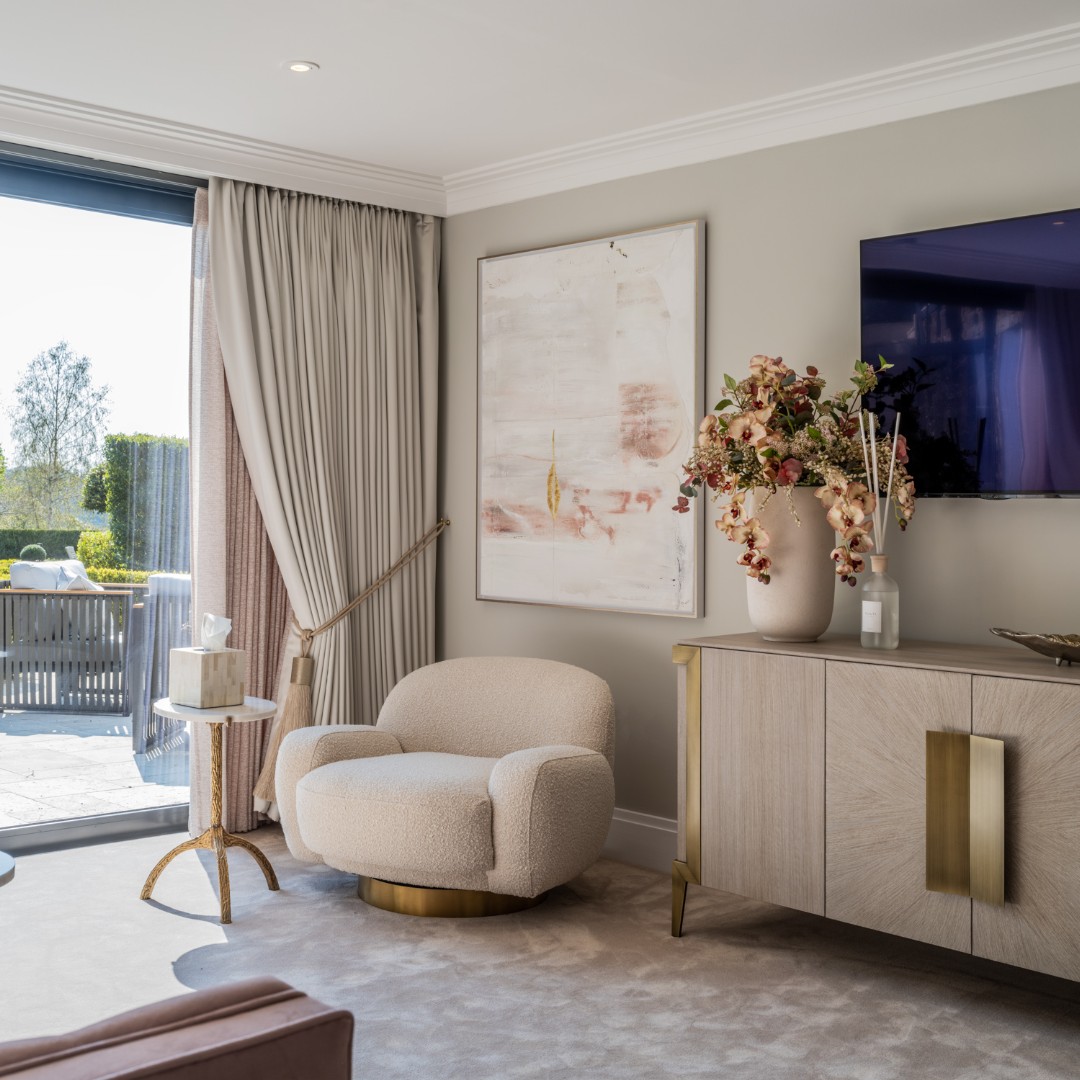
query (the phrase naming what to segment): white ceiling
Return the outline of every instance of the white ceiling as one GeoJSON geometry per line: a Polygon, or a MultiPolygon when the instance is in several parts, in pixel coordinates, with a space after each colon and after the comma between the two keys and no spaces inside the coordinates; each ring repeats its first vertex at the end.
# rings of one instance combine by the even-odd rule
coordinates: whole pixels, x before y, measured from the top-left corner
{"type": "Polygon", "coordinates": [[[534,194],[1080,80],[1080,6],[1076,0],[739,0],[286,0],[194,0],[168,5],[140,0],[54,0],[5,5],[0,57],[0,137],[201,173],[215,172],[439,212],[468,209],[534,194]],[[316,60],[322,70],[304,77],[288,73],[280,63],[297,58],[316,60]]]}

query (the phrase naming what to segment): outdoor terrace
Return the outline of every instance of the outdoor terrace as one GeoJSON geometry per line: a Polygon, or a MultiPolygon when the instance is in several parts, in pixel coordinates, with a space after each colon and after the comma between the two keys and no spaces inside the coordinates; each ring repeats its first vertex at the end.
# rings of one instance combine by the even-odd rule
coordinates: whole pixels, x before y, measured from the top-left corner
{"type": "Polygon", "coordinates": [[[165,744],[145,753],[134,753],[131,717],[20,711],[0,712],[0,828],[186,803],[188,799],[188,755],[186,731],[176,732],[165,744]]]}

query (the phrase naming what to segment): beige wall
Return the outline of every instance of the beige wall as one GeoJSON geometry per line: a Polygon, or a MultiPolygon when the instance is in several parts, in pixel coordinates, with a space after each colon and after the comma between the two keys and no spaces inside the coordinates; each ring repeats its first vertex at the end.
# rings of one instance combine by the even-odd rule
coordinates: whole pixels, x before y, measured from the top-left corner
{"type": "MultiPolygon", "coordinates": [[[[706,527],[706,617],[687,620],[477,601],[475,597],[476,395],[476,258],[698,217],[707,220],[707,294],[706,401],[718,400],[725,370],[740,376],[752,353],[782,354],[793,366],[817,365],[833,384],[844,378],[859,349],[858,241],[862,238],[1078,206],[1080,202],[1079,88],[1072,87],[569,192],[451,218],[445,228],[443,275],[444,353],[441,430],[441,508],[455,523],[440,543],[439,655],[520,654],[562,659],[594,670],[611,683],[618,710],[617,803],[624,809],[675,817],[674,681],[669,647],[681,637],[747,631],[744,580],[734,562],[739,549],[706,527]]],[[[1080,632],[1080,502],[1067,500],[924,500],[909,531],[892,546],[892,572],[901,585],[903,636],[992,643],[987,626],[1080,632]]],[[[832,631],[854,632],[857,592],[840,585],[832,631]]]]}

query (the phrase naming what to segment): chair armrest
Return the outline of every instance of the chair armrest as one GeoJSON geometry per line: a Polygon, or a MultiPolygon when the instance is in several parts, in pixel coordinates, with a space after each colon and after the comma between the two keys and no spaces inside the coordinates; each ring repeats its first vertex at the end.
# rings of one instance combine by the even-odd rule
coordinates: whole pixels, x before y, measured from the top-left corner
{"type": "Polygon", "coordinates": [[[275,978],[262,977],[202,990],[143,1007],[67,1034],[0,1044],[0,1076],[127,1080],[138,1078],[196,1076],[203,1080],[223,1080],[254,1075],[267,1080],[312,1076],[342,1080],[352,1075],[351,1049],[354,1021],[349,1011],[330,1008],[275,978]]]}
{"type": "Polygon", "coordinates": [[[289,851],[300,860],[322,863],[322,858],[303,843],[296,822],[296,786],[303,776],[323,765],[338,761],[402,753],[402,747],[396,736],[371,726],[359,725],[320,725],[291,731],[280,743],[275,772],[275,791],[280,820],[289,851]]]}
{"type": "Polygon", "coordinates": [[[572,878],[594,863],[605,841],[614,808],[614,777],[604,755],[582,747],[562,745],[526,749],[509,754],[497,761],[488,782],[493,814],[494,866],[488,877],[492,891],[532,897],[572,878]]]}

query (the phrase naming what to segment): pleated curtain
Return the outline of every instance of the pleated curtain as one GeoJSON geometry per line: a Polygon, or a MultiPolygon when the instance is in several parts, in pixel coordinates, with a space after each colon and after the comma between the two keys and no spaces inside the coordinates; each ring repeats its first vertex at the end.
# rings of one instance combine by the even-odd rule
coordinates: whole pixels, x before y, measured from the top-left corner
{"type": "MultiPolygon", "coordinates": [[[[193,613],[193,644],[197,643],[203,613],[226,615],[234,624],[227,644],[246,652],[246,691],[252,696],[275,699],[291,613],[287,593],[261,516],[238,437],[232,403],[226,385],[210,279],[207,192],[201,189],[196,195],[192,265],[191,442],[193,613]]],[[[232,832],[251,831],[260,820],[252,801],[252,788],[262,766],[270,731],[270,721],[234,724],[225,733],[223,802],[225,827],[232,832]]],[[[196,835],[209,824],[209,727],[193,723],[189,830],[196,835]]]]}
{"type": "MultiPolygon", "coordinates": [[[[211,267],[221,346],[240,441],[268,534],[298,622],[313,629],[338,612],[436,523],[439,221],[430,217],[214,178],[209,193],[211,267]]],[[[373,723],[386,694],[402,676],[434,659],[434,549],[430,549],[345,620],[315,639],[314,723],[373,723]]]]}

